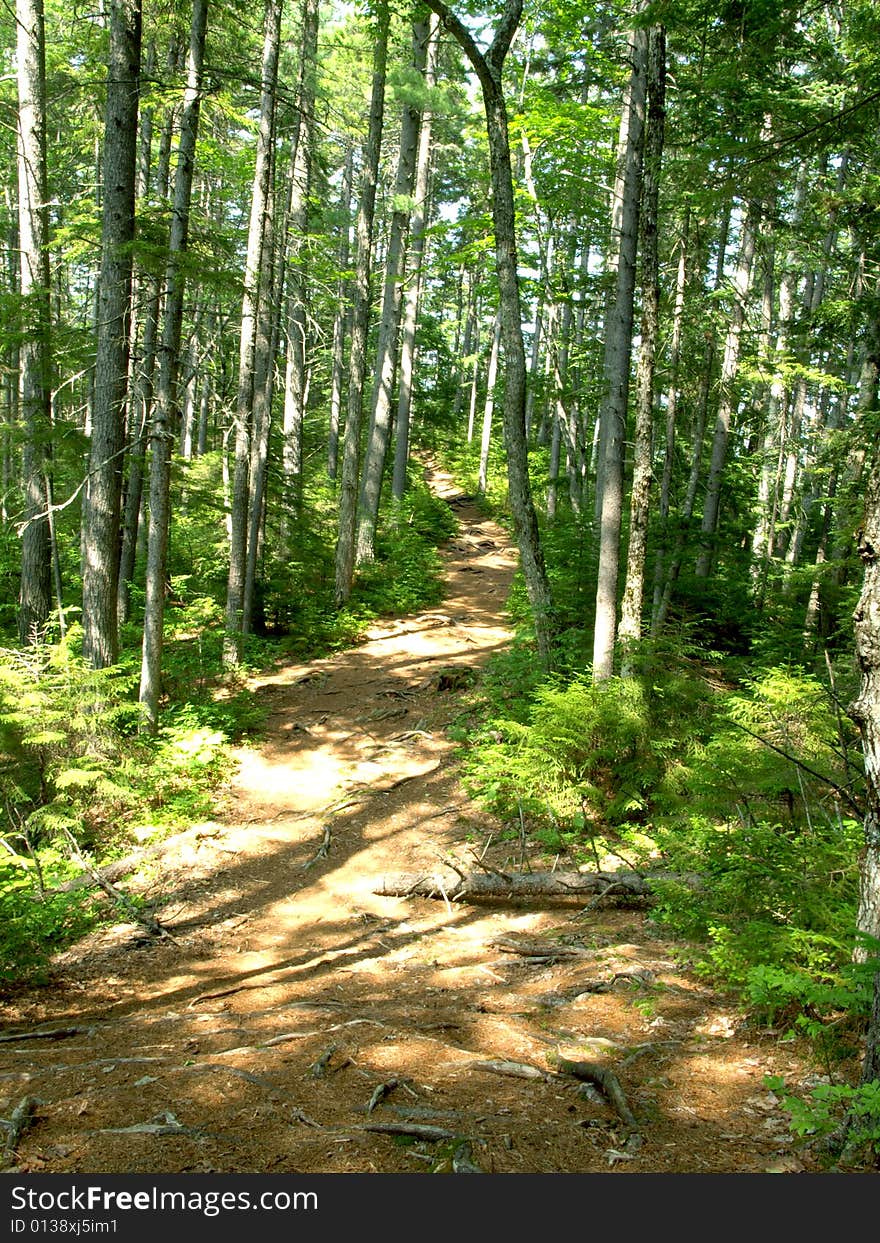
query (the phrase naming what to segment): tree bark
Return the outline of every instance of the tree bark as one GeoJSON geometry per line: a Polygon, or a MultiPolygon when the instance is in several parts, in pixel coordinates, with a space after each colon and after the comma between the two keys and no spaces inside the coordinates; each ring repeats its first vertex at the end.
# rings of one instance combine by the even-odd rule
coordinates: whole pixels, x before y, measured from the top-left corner
{"type": "Polygon", "coordinates": [[[110,43],[103,170],[102,255],[97,294],[97,337],[88,488],[83,507],[83,656],[95,668],[114,664],[118,656],[117,602],[119,528],[126,396],[127,392],[132,252],[135,229],[135,191],[138,132],[137,128],[141,41],[141,0],[112,0],[110,15],[110,43]]]}
{"type": "MultiPolygon", "coordinates": [[[[691,451],[691,463],[686,491],[678,516],[678,529],[659,601],[652,618],[651,636],[659,635],[665,624],[675,586],[682,566],[688,535],[691,529],[701,472],[703,449],[716,354],[715,333],[706,329],[704,347],[700,370],[700,387],[694,422],[691,451]]],[[[722,283],[728,243],[731,207],[728,203],[721,221],[720,233],[712,289],[717,292],[722,283]]]]}
{"type": "Polygon", "coordinates": [[[720,499],[732,418],[736,405],[736,386],[742,331],[745,322],[746,302],[749,290],[754,253],[758,209],[756,203],[750,202],[744,215],[737,268],[733,283],[733,301],[721,369],[719,406],[716,418],[701,526],[701,544],[697,559],[695,573],[698,578],[707,578],[711,568],[720,507],[720,499]]]}
{"type": "Polygon", "coordinates": [[[336,310],[334,319],[331,354],[331,380],[330,413],[328,435],[328,476],[332,481],[337,478],[340,424],[343,396],[345,355],[344,344],[349,322],[350,308],[350,285],[346,272],[349,263],[350,241],[350,215],[354,160],[353,147],[349,146],[346,152],[338,212],[340,219],[337,264],[339,272],[336,310]]]}
{"type": "Polygon", "coordinates": [[[364,380],[366,372],[366,354],[370,301],[370,277],[372,262],[373,224],[384,113],[384,99],[390,16],[388,0],[380,0],[378,7],[378,25],[374,47],[372,86],[368,135],[364,156],[356,231],[357,250],[354,305],[351,335],[348,402],[339,497],[339,515],[335,570],[335,600],[337,608],[343,607],[350,597],[353,584],[355,560],[355,535],[364,380]]]}
{"type": "Polygon", "coordinates": [[[51,548],[49,518],[48,456],[51,421],[52,359],[46,121],[45,32],[42,0],[16,0],[18,109],[18,210],[20,291],[26,327],[19,348],[20,385],[19,408],[23,420],[22,473],[24,504],[19,605],[19,638],[22,645],[39,641],[51,610],[51,548]]]}
{"type": "Polygon", "coordinates": [[[450,900],[495,898],[502,899],[581,897],[585,895],[601,895],[646,898],[652,891],[649,882],[639,874],[626,872],[544,872],[522,873],[479,872],[462,874],[451,873],[404,873],[384,875],[375,884],[372,892],[384,896],[418,896],[450,900]]]}
{"type": "MultiPolygon", "coordinates": [[[[425,248],[432,133],[432,113],[426,108],[421,119],[414,185],[414,208],[410,230],[410,274],[405,296],[400,354],[400,369],[398,403],[395,433],[395,453],[392,483],[392,495],[395,501],[401,501],[406,487],[411,420],[416,327],[418,318],[422,271],[425,248]]],[[[435,13],[430,17],[425,72],[426,85],[430,89],[435,85],[439,37],[439,23],[435,13]]],[[[464,357],[469,353],[468,330],[472,321],[468,318],[465,331],[464,357]]],[[[462,390],[460,376],[456,389],[456,401],[459,411],[462,390]]],[[[472,285],[469,297],[469,317],[473,295],[472,285]]]]}
{"type": "Polygon", "coordinates": [[[660,539],[655,556],[651,632],[653,636],[662,597],[670,537],[670,517],[680,391],[680,373],[685,297],[689,273],[690,207],[686,209],[680,240],[671,336],[669,351],[669,379],[666,404],[664,452],[659,501],[660,539]]]}
{"type": "Polygon", "coordinates": [[[244,597],[248,525],[248,506],[254,388],[255,348],[260,304],[260,278],[262,273],[272,165],[272,146],[279,53],[282,0],[268,0],[265,16],[261,74],[260,116],[249,224],[241,318],[238,383],[235,416],[235,458],[230,501],[230,548],[223,657],[225,665],[233,667],[241,662],[244,628],[244,597]]]}
{"type": "Polygon", "coordinates": [[[146,730],[154,733],[158,727],[167,561],[170,524],[170,477],[178,399],[178,384],[185,278],[183,263],[187,248],[194,165],[201,99],[202,72],[206,35],[208,0],[193,0],[187,75],[179,140],[165,284],[166,294],[159,379],[151,432],[149,518],[144,625],[139,701],[143,705],[146,730]]]}
{"type": "MultiPolygon", "coordinates": [[[[402,281],[406,236],[409,225],[422,112],[411,101],[404,104],[394,196],[394,204],[385,263],[384,295],[379,329],[369,437],[364,459],[359,506],[356,557],[357,564],[371,563],[375,554],[375,538],[383,477],[391,428],[392,399],[397,362],[400,325],[402,281]]],[[[417,18],[413,23],[412,46],[412,68],[422,76],[426,65],[429,30],[427,20],[417,18]]]]}
{"type": "Polygon", "coordinates": [[[429,5],[458,41],[477,74],[483,94],[489,147],[493,218],[505,364],[504,424],[510,505],[535,632],[540,663],[548,670],[552,662],[552,599],[530,486],[525,428],[525,406],[527,382],[518,275],[513,185],[506,108],[502,83],[503,65],[522,15],[522,0],[507,0],[497,25],[494,39],[484,56],[467,29],[441,0],[428,0],[429,5]]]}
{"type": "Polygon", "coordinates": [[[306,236],[309,224],[308,199],[311,184],[318,26],[318,0],[303,0],[298,105],[299,119],[295,149],[290,170],[290,205],[288,225],[288,304],[287,339],[282,436],[282,554],[288,553],[288,532],[291,519],[299,510],[302,474],[303,432],[307,391],[308,283],[307,279],[306,236]]]}
{"type": "Polygon", "coordinates": [[[617,622],[617,600],[623,494],[625,440],[632,342],[633,312],[646,89],[647,31],[638,29],[631,38],[632,69],[621,125],[621,143],[624,166],[619,221],[613,220],[615,230],[619,229],[619,248],[614,297],[606,324],[603,376],[604,391],[600,419],[599,480],[597,484],[599,523],[599,553],[593,651],[593,678],[597,683],[612,676],[617,622]]]}
{"type": "MultiPolygon", "coordinates": [[[[135,303],[143,304],[133,310],[133,320],[141,319],[142,330],[136,332],[136,323],[131,330],[131,345],[136,351],[130,367],[128,399],[128,476],[122,515],[122,526],[117,589],[117,622],[120,626],[128,620],[130,608],[130,590],[135,568],[142,507],[147,441],[153,401],[162,290],[158,274],[152,273],[134,278],[135,303]]],[[[154,198],[163,205],[168,196],[171,150],[176,108],[169,107],[161,133],[156,165],[154,198]]],[[[152,109],[146,109],[142,118],[139,165],[136,192],[145,196],[151,184],[146,149],[148,135],[152,134],[152,109]]],[[[178,46],[175,35],[169,48],[167,63],[169,77],[176,65],[178,46]]],[[[147,73],[151,71],[148,58],[147,73]]]]}
{"type": "Polygon", "coordinates": [[[658,343],[660,294],[658,246],[658,216],[659,182],[664,140],[666,55],[664,27],[653,27],[649,34],[648,61],[648,117],[646,130],[640,230],[642,257],[642,302],[641,339],[636,378],[636,417],[633,477],[631,489],[629,546],[618,641],[631,647],[641,639],[646,554],[652,467],[652,437],[655,363],[658,343]]]}
{"type": "MultiPolygon", "coordinates": [[[[880,459],[875,448],[865,491],[865,504],[861,528],[858,534],[858,550],[863,566],[862,590],[854,615],[856,661],[861,677],[859,693],[849,712],[861,731],[864,752],[867,803],[864,821],[865,845],[860,868],[860,890],[857,930],[873,938],[880,939],[880,459]]],[[[857,427],[863,436],[866,431],[867,416],[876,416],[880,354],[876,347],[880,339],[880,320],[875,319],[870,336],[875,348],[869,352],[863,367],[857,427]]],[[[865,961],[877,951],[868,952],[864,946],[857,949],[856,960],[865,961]]],[[[874,429],[873,442],[876,436],[876,421],[872,418],[874,429]]]]}
{"type": "Polygon", "coordinates": [[[487,371],[486,390],[482,423],[480,453],[478,475],[478,491],[481,496],[486,494],[488,483],[488,466],[492,424],[495,402],[495,391],[497,383],[501,337],[501,316],[500,311],[496,314],[487,371]]]}

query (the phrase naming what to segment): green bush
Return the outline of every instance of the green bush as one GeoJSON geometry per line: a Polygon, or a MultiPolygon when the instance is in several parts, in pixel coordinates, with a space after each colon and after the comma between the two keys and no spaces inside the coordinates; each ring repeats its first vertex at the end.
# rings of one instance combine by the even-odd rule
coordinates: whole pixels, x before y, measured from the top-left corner
{"type": "Polygon", "coordinates": [[[52,953],[86,933],[97,922],[98,908],[93,896],[84,890],[68,892],[48,892],[44,886],[54,884],[66,874],[61,859],[47,852],[42,860],[40,876],[36,871],[33,861],[21,856],[9,855],[0,859],[0,985],[44,978],[46,962],[52,953]]]}
{"type": "Polygon", "coordinates": [[[784,1078],[779,1076],[767,1076],[764,1083],[769,1089],[781,1096],[783,1106],[790,1115],[790,1128],[796,1136],[818,1138],[831,1135],[846,1125],[845,1146],[839,1164],[854,1164],[860,1159],[875,1162],[880,1155],[880,1080],[852,1086],[844,1084],[820,1083],[813,1086],[805,1096],[788,1090],[784,1078]]]}
{"type": "Polygon", "coordinates": [[[471,790],[503,816],[522,804],[538,817],[580,825],[584,832],[631,824],[644,824],[662,800],[672,798],[681,782],[682,757],[690,730],[704,727],[709,700],[706,690],[697,680],[677,673],[665,676],[614,678],[595,685],[584,675],[564,685],[552,680],[537,687],[527,712],[518,719],[494,718],[476,739],[464,765],[471,790]]]}

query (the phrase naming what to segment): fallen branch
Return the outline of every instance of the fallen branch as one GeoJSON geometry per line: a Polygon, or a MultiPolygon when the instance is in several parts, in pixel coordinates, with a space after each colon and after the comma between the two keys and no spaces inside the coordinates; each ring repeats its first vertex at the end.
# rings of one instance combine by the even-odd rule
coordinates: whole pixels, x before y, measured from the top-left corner
{"type": "Polygon", "coordinates": [[[576,897],[584,894],[605,893],[612,887],[619,893],[633,899],[644,899],[653,893],[648,880],[636,873],[546,872],[501,874],[494,872],[470,872],[456,877],[427,873],[398,873],[381,876],[372,888],[376,895],[401,897],[418,896],[434,898],[444,895],[451,900],[576,897]]]}
{"type": "Polygon", "coordinates": [[[463,1141],[455,1150],[452,1160],[452,1172],[458,1174],[480,1174],[484,1173],[481,1167],[474,1161],[470,1141],[463,1141]]]}
{"type": "Polygon", "coordinates": [[[171,933],[153,916],[140,909],[132,898],[117,887],[92,865],[83,855],[75,838],[69,830],[63,829],[72,855],[80,865],[91,877],[95,885],[99,886],[113,901],[120,905],[128,912],[132,919],[143,927],[153,936],[175,941],[171,933]]]}
{"type": "Polygon", "coordinates": [[[98,1133],[125,1135],[143,1134],[155,1136],[190,1135],[200,1137],[204,1134],[200,1128],[184,1126],[170,1111],[165,1111],[149,1122],[136,1124],[120,1128],[101,1128],[98,1133]]]}
{"type": "Polygon", "coordinates": [[[369,1114],[393,1091],[399,1086],[399,1080],[396,1076],[380,1084],[374,1089],[367,1106],[367,1113],[369,1114]]]}
{"type": "Polygon", "coordinates": [[[331,1070],[330,1063],[333,1056],[339,1049],[339,1044],[332,1043],[309,1068],[307,1073],[313,1078],[320,1078],[325,1076],[328,1072],[335,1073],[350,1064],[350,1059],[346,1059],[343,1063],[331,1070]]]}

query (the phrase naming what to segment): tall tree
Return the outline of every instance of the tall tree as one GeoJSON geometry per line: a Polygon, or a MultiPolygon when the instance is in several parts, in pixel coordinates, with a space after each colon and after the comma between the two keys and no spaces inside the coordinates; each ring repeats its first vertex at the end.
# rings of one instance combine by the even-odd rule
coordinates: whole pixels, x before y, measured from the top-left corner
{"type": "Polygon", "coordinates": [[[141,0],[111,0],[109,60],[104,135],[101,268],[97,288],[97,335],[88,484],[83,509],[83,657],[96,668],[112,665],[118,657],[117,602],[118,556],[125,408],[127,394],[132,253],[135,228],[135,203],[141,40],[141,0]]]}
{"type": "Polygon", "coordinates": [[[759,208],[755,201],[750,201],[745,208],[742,221],[740,245],[736,270],[733,280],[733,303],[729,320],[721,369],[719,404],[716,417],[701,525],[701,541],[696,566],[696,577],[708,578],[712,562],[715,535],[718,524],[723,477],[726,463],[731,424],[737,401],[736,385],[743,328],[745,323],[754,255],[759,208]]]}
{"type": "MultiPolygon", "coordinates": [[[[392,400],[397,361],[401,311],[403,266],[406,258],[406,235],[409,224],[421,119],[420,100],[411,97],[404,100],[391,224],[385,262],[384,294],[378,336],[376,366],[369,435],[364,459],[359,506],[356,559],[359,564],[373,560],[382,482],[391,428],[392,400]]],[[[412,69],[421,78],[426,67],[429,29],[427,20],[417,17],[413,23],[412,46],[412,69]]]]}
{"type": "Polygon", "coordinates": [[[316,67],[318,31],[318,0],[303,0],[300,51],[300,66],[294,148],[289,177],[288,246],[287,282],[288,294],[287,351],[285,375],[282,464],[284,513],[282,517],[282,533],[286,538],[289,522],[288,510],[298,508],[302,469],[303,429],[307,390],[308,287],[307,252],[308,209],[312,174],[316,67]]]}
{"type": "Polygon", "coordinates": [[[147,727],[154,732],[158,725],[168,544],[170,524],[170,475],[178,402],[177,390],[180,361],[185,277],[183,265],[188,243],[191,197],[202,88],[202,76],[209,0],[193,0],[186,84],[179,139],[165,283],[166,293],[159,380],[151,430],[149,517],[143,645],[139,699],[145,710],[147,727]]]}
{"type": "Polygon", "coordinates": [[[370,277],[372,265],[373,225],[383,124],[390,13],[388,0],[380,0],[377,13],[377,26],[374,45],[368,133],[364,152],[356,230],[356,264],[350,350],[348,400],[339,491],[339,512],[335,570],[335,599],[337,607],[341,607],[350,599],[354,575],[358,483],[364,382],[366,373],[366,352],[370,305],[370,277]]]}
{"type": "Polygon", "coordinates": [[[245,626],[244,611],[252,425],[255,387],[255,347],[260,312],[261,276],[264,272],[264,249],[267,244],[267,225],[270,206],[270,180],[272,175],[274,123],[283,0],[268,0],[265,13],[260,84],[260,107],[244,276],[239,349],[239,369],[235,413],[234,469],[230,505],[231,526],[224,649],[224,662],[232,667],[240,663],[245,626]]]}
{"type": "MultiPolygon", "coordinates": [[[[400,355],[400,372],[397,416],[395,428],[395,450],[392,491],[395,501],[402,499],[406,486],[411,418],[416,329],[422,278],[428,208],[428,193],[432,132],[432,114],[429,107],[422,112],[414,182],[414,206],[410,229],[410,248],[409,275],[405,293],[400,355]]],[[[435,85],[437,56],[439,43],[439,24],[436,14],[431,14],[424,78],[429,89],[435,85]]],[[[461,385],[456,388],[456,402],[460,401],[461,385]]],[[[465,344],[463,353],[467,355],[469,346],[465,344]]]]}
{"type": "Polygon", "coordinates": [[[621,643],[634,643],[640,639],[642,631],[642,611],[652,469],[652,437],[655,363],[658,344],[660,301],[658,244],[658,215],[659,185],[665,126],[665,30],[654,26],[649,33],[647,76],[648,114],[645,143],[640,230],[642,258],[642,301],[641,336],[636,379],[636,411],[633,477],[631,489],[629,547],[618,637],[621,643]]]}
{"type": "Polygon", "coordinates": [[[620,192],[612,201],[612,233],[618,237],[614,295],[606,320],[603,383],[604,390],[600,418],[599,478],[597,485],[597,510],[599,517],[599,553],[593,650],[593,677],[596,682],[609,678],[613,671],[617,618],[617,602],[623,493],[625,438],[631,363],[633,315],[644,126],[648,33],[640,28],[631,35],[630,48],[632,68],[622,114],[618,156],[620,192]]]}
{"type": "Polygon", "coordinates": [[[457,40],[479,79],[483,98],[490,158],[493,221],[505,367],[505,384],[503,413],[510,505],[535,631],[539,657],[545,668],[552,664],[553,606],[529,479],[525,421],[527,377],[518,273],[513,183],[506,102],[503,84],[503,67],[522,15],[522,0],[506,0],[492,42],[484,54],[463,22],[440,0],[426,1],[457,40]]]}
{"type": "Polygon", "coordinates": [[[20,405],[25,434],[22,452],[22,475],[24,502],[19,610],[19,638],[24,645],[38,638],[51,609],[49,504],[47,450],[51,421],[52,362],[46,120],[45,33],[43,0],[17,0],[18,166],[18,230],[20,289],[26,327],[19,347],[20,405]]]}

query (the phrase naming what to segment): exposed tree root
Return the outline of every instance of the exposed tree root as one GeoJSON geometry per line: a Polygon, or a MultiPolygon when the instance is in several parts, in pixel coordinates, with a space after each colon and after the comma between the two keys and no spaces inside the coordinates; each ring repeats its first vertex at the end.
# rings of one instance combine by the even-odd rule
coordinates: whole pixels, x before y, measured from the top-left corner
{"type": "Polygon", "coordinates": [[[24,1097],[14,1109],[9,1119],[0,1120],[0,1124],[6,1129],[7,1133],[3,1147],[0,1151],[0,1169],[6,1168],[13,1163],[18,1143],[24,1133],[32,1123],[37,1106],[42,1103],[38,1097],[28,1095],[24,1097]]]}
{"type": "Polygon", "coordinates": [[[9,1033],[0,1036],[0,1043],[16,1043],[20,1041],[35,1040],[57,1040],[69,1038],[78,1035],[92,1036],[97,1029],[93,1026],[72,1026],[70,1027],[9,1033]]]}
{"type": "Polygon", "coordinates": [[[547,1073],[530,1064],[500,1060],[489,1060],[470,1063],[471,1069],[483,1070],[504,1076],[534,1080],[549,1081],[550,1077],[547,1073]]]}
{"type": "Polygon", "coordinates": [[[595,1084],[600,1088],[630,1132],[626,1145],[628,1152],[641,1146],[642,1139],[639,1124],[631,1110],[617,1076],[609,1069],[593,1062],[573,1061],[554,1052],[548,1055],[548,1060],[557,1073],[595,1084]],[[637,1141],[632,1140],[634,1136],[638,1137],[637,1141]]]}
{"type": "Polygon", "coordinates": [[[389,1135],[398,1135],[409,1136],[429,1142],[437,1142],[443,1140],[450,1140],[456,1138],[455,1132],[439,1127],[419,1123],[401,1122],[387,1123],[365,1123],[359,1129],[365,1131],[389,1135]]]}

